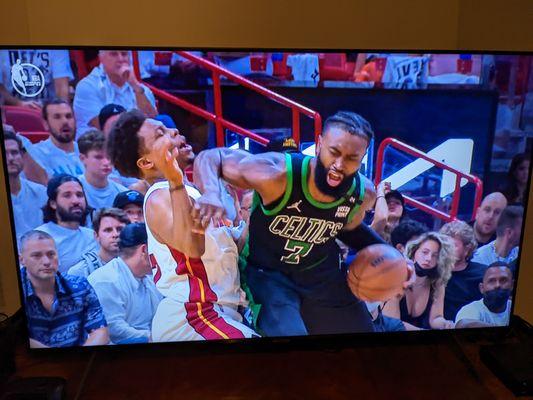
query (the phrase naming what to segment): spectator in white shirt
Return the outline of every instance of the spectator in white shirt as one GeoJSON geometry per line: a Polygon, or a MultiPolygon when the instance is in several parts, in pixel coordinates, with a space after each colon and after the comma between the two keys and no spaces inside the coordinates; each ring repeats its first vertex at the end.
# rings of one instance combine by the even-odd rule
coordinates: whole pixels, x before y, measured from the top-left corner
{"type": "Polygon", "coordinates": [[[115,196],[119,193],[127,190],[127,188],[116,182],[107,178],[112,173],[112,165],[106,152],[105,147],[105,137],[102,131],[95,130],[90,130],[83,134],[78,140],[78,144],[80,155],[80,159],[84,166],[85,170],[84,174],[78,177],[82,184],[90,207],[98,209],[112,206],[115,196]]]}
{"type": "Polygon", "coordinates": [[[75,176],[82,174],[84,172],[83,165],[79,158],[78,144],[74,141],[76,133],[76,123],[72,109],[69,103],[63,100],[55,99],[44,103],[42,111],[45,122],[50,132],[50,137],[46,140],[30,146],[26,146],[26,149],[34,160],[45,170],[49,178],[57,174],[67,174],[75,176]]]}
{"type": "Polygon", "coordinates": [[[96,212],[92,221],[95,239],[99,247],[99,250],[94,249],[84,254],[79,262],[77,263],[68,270],[68,274],[78,276],[87,277],[93,272],[118,256],[119,249],[118,244],[119,235],[122,230],[129,221],[124,211],[117,208],[102,208],[96,212]]]}
{"type": "Polygon", "coordinates": [[[147,236],[145,224],[136,223],[125,226],[120,235],[119,244],[119,255],[108,263],[91,274],[88,278],[89,283],[93,286],[101,304],[108,324],[111,340],[114,344],[143,343],[151,341],[151,323],[158,305],[162,298],[153,281],[147,246],[147,236]]]}
{"type": "Polygon", "coordinates": [[[82,226],[88,214],[87,204],[82,185],[76,177],[65,174],[53,176],[49,182],[47,188],[48,201],[43,208],[43,216],[44,224],[35,229],[48,233],[53,237],[57,247],[59,263],[59,273],[64,274],[80,259],[82,255],[96,248],[93,231],[82,226]]]}
{"type": "Polygon", "coordinates": [[[6,161],[10,192],[14,218],[17,243],[18,243],[23,234],[35,228],[43,223],[43,214],[41,209],[46,203],[48,199],[45,186],[32,182],[21,177],[20,175],[24,167],[23,154],[23,147],[19,138],[13,132],[7,131],[4,134],[4,141],[6,161]]]}
{"type": "Polygon", "coordinates": [[[79,130],[78,134],[81,134],[92,128],[99,128],[98,115],[103,106],[111,103],[118,104],[129,110],[136,108],[149,117],[155,117],[157,113],[155,98],[150,90],[145,86],[139,83],[134,73],[130,57],[130,52],[123,50],[101,50],[99,53],[100,65],[94,68],[92,72],[80,81],[76,88],[74,100],[74,108],[79,130]]]}
{"type": "Polygon", "coordinates": [[[523,206],[514,205],[512,206],[507,206],[503,211],[499,219],[495,240],[479,248],[474,254],[472,261],[486,265],[489,265],[497,261],[501,261],[510,264],[517,259],[519,248],[523,218],[523,206]]]}
{"type": "Polygon", "coordinates": [[[510,298],[514,282],[512,273],[508,265],[503,262],[495,262],[489,266],[485,272],[482,283],[479,284],[479,288],[484,298],[472,302],[462,307],[457,314],[456,319],[456,328],[471,328],[497,326],[504,326],[508,324],[511,310],[511,302],[510,298]]]}

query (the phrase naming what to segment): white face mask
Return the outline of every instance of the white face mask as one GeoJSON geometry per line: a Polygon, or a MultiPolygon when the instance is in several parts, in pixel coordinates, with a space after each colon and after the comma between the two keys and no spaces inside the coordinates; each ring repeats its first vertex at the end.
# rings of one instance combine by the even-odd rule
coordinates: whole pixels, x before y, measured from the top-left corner
{"type": "Polygon", "coordinates": [[[377,301],[378,302],[365,302],[367,308],[370,313],[372,313],[376,310],[377,310],[380,305],[381,307],[381,302],[377,301]]]}

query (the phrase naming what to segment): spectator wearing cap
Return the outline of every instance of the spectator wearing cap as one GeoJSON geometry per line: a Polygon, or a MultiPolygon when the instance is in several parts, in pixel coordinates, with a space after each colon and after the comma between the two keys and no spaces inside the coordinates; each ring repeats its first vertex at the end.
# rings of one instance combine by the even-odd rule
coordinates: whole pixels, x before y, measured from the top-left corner
{"type": "Polygon", "coordinates": [[[111,130],[112,126],[123,112],[126,112],[126,110],[122,105],[116,104],[111,103],[104,106],[100,111],[98,115],[98,119],[100,130],[107,136],[111,130]]]}
{"type": "Polygon", "coordinates": [[[155,98],[152,92],[138,81],[134,73],[131,63],[130,52],[125,50],[101,50],[99,54],[100,64],[92,70],[90,74],[81,80],[77,85],[74,98],[74,110],[78,124],[79,133],[83,133],[93,128],[103,128],[98,126],[98,118],[100,110],[106,105],[111,103],[120,105],[127,110],[138,109],[150,118],[156,117],[157,113],[155,98]]]}
{"type": "Polygon", "coordinates": [[[113,207],[118,208],[123,210],[131,223],[141,222],[144,223],[144,214],[143,210],[144,200],[144,196],[140,193],[134,190],[128,190],[128,191],[119,193],[115,198],[113,202],[113,207]]]}
{"type": "Polygon", "coordinates": [[[89,212],[85,195],[82,184],[76,177],[65,174],[53,176],[48,183],[47,192],[48,199],[43,209],[43,218],[44,224],[35,229],[48,233],[53,237],[57,247],[59,262],[59,272],[65,274],[71,266],[75,264],[86,252],[97,249],[93,231],[83,226],[89,212]]]}
{"type": "Polygon", "coordinates": [[[452,275],[446,286],[444,304],[444,315],[446,319],[454,320],[460,308],[471,302],[481,298],[481,294],[479,290],[479,285],[482,281],[487,266],[479,263],[473,262],[471,259],[477,247],[473,229],[466,222],[457,220],[447,223],[441,227],[440,232],[450,237],[454,241],[455,249],[456,261],[452,269],[452,275]]]}
{"type": "Polygon", "coordinates": [[[102,131],[92,130],[85,133],[79,138],[78,143],[80,154],[80,159],[84,165],[85,169],[84,174],[78,177],[82,184],[89,204],[93,209],[98,209],[112,206],[113,200],[117,194],[127,190],[127,188],[109,179],[108,178],[112,170],[112,165],[105,150],[105,137],[102,131]]]}
{"type": "Polygon", "coordinates": [[[119,256],[89,275],[88,280],[97,294],[108,322],[111,341],[116,344],[137,343],[144,343],[151,341],[151,323],[158,305],[162,297],[156,288],[151,275],[152,272],[147,249],[147,236],[145,223],[134,223],[125,226],[120,234],[119,243],[119,256]]]}
{"type": "Polygon", "coordinates": [[[391,190],[391,186],[389,182],[382,181],[377,188],[376,195],[377,193],[373,220],[371,226],[383,239],[390,243],[390,238],[392,230],[397,226],[404,217],[404,200],[402,194],[396,190],[391,190]]]}
{"type": "Polygon", "coordinates": [[[505,207],[501,213],[496,231],[496,239],[493,241],[479,248],[474,254],[472,261],[487,265],[491,264],[498,261],[510,264],[514,262],[518,256],[523,218],[523,206],[514,205],[505,207]]]}
{"type": "Polygon", "coordinates": [[[17,242],[24,233],[35,228],[43,223],[43,217],[42,208],[46,203],[48,198],[46,192],[46,186],[35,183],[25,179],[20,176],[24,168],[23,153],[23,147],[21,141],[13,132],[4,131],[4,139],[5,153],[10,193],[14,219],[17,242]]]}
{"type": "Polygon", "coordinates": [[[68,270],[68,274],[85,277],[89,276],[93,272],[117,256],[119,251],[118,242],[120,233],[127,223],[131,223],[122,209],[114,208],[102,208],[96,212],[93,221],[94,237],[99,247],[98,251],[93,249],[82,256],[80,261],[73,266],[68,270]]]}
{"type": "Polygon", "coordinates": [[[20,273],[24,299],[24,305],[27,319],[30,347],[34,348],[103,345],[109,343],[109,336],[101,306],[94,291],[85,278],[63,275],[58,272],[58,260],[57,249],[53,239],[49,234],[32,229],[21,237],[20,260],[22,266],[20,273]]]}

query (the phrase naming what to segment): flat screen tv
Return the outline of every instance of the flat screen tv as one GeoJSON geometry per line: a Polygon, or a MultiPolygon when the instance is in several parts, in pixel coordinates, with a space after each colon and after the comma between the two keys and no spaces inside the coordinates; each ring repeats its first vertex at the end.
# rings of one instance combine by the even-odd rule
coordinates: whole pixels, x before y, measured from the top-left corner
{"type": "Polygon", "coordinates": [[[311,50],[48,47],[30,48],[0,48],[0,103],[2,111],[2,156],[10,209],[10,229],[16,254],[20,294],[28,329],[29,348],[151,345],[155,343],[228,343],[236,349],[263,343],[314,341],[355,342],[363,338],[409,338],[422,332],[470,329],[505,330],[512,315],[530,181],[533,128],[533,58],[531,54],[406,51],[311,50]]]}

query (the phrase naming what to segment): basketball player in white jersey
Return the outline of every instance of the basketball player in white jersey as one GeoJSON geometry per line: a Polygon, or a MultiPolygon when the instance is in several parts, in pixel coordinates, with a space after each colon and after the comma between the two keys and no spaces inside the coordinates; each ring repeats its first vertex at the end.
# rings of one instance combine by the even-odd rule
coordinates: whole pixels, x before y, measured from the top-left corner
{"type": "Polygon", "coordinates": [[[120,116],[109,135],[108,150],[110,157],[120,174],[146,180],[151,186],[145,196],[144,208],[148,237],[148,248],[156,285],[165,298],[161,302],[152,322],[152,341],[178,341],[250,338],[258,336],[253,330],[244,324],[241,314],[237,311],[238,307],[246,304],[244,293],[240,288],[237,264],[238,254],[231,228],[219,223],[211,223],[204,232],[196,229],[191,215],[194,199],[200,197],[200,193],[186,182],[176,159],[188,150],[185,140],[176,129],[168,129],[159,121],[148,119],[139,111],[133,110],[120,116]]]}

